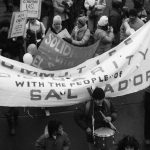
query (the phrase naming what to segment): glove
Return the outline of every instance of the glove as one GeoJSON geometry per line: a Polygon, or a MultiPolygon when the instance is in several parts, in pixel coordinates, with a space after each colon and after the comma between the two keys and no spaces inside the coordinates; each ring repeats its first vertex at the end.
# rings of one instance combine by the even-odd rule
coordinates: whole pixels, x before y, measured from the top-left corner
{"type": "Polygon", "coordinates": [[[64,38],[63,38],[66,42],[71,43],[72,43],[72,39],[67,37],[66,37],[64,38]]]}

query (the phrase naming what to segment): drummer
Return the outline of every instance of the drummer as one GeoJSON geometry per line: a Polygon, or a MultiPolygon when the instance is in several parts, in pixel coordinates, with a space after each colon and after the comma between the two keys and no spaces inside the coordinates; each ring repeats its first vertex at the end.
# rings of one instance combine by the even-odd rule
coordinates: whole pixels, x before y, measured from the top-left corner
{"type": "Polygon", "coordinates": [[[95,146],[93,130],[95,130],[99,128],[104,127],[112,128],[112,130],[113,130],[117,129],[113,126],[112,122],[116,120],[117,116],[117,114],[116,110],[111,101],[106,98],[105,97],[105,93],[102,88],[96,87],[93,92],[92,95],[92,100],[88,102],[85,103],[84,106],[82,106],[75,111],[74,118],[76,123],[85,131],[87,139],[89,150],[97,150],[101,149],[106,150],[111,150],[112,146],[107,145],[104,147],[103,148],[95,146]]]}

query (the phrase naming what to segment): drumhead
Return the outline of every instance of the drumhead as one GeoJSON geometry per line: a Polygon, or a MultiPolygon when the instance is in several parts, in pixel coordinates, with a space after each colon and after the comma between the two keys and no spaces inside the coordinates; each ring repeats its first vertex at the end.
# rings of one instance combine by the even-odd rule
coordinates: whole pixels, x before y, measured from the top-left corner
{"type": "Polygon", "coordinates": [[[115,131],[109,128],[105,127],[101,127],[101,128],[95,130],[94,133],[96,136],[101,137],[106,137],[113,136],[115,133],[115,131]]]}

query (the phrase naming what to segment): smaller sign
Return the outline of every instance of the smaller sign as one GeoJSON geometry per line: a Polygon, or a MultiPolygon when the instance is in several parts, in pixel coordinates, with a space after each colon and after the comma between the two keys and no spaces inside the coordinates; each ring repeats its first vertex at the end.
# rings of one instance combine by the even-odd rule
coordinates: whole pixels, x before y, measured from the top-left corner
{"type": "Polygon", "coordinates": [[[40,19],[41,13],[41,0],[20,0],[20,11],[27,11],[27,17],[30,18],[36,18],[40,19]]]}
{"type": "Polygon", "coordinates": [[[11,17],[11,22],[9,31],[8,38],[11,38],[20,36],[24,36],[25,34],[26,29],[25,26],[26,28],[27,13],[26,11],[21,11],[23,12],[13,12],[12,19],[11,17]]]}
{"type": "Polygon", "coordinates": [[[63,38],[71,38],[71,36],[66,28],[65,29],[61,31],[61,32],[57,34],[58,37],[63,38]]]}
{"type": "MultiPolygon", "coordinates": [[[[99,45],[99,41],[89,46],[81,47],[75,46],[69,43],[68,43],[62,39],[60,37],[49,30],[43,40],[39,47],[37,52],[32,63],[32,65],[38,68],[40,68],[44,70],[59,70],[71,68],[76,66],[93,57],[99,45]],[[82,52],[82,56],[81,54],[82,52]]],[[[62,32],[66,34],[63,34],[60,35],[63,37],[65,35],[66,38],[66,36],[67,30],[62,32]]]]}

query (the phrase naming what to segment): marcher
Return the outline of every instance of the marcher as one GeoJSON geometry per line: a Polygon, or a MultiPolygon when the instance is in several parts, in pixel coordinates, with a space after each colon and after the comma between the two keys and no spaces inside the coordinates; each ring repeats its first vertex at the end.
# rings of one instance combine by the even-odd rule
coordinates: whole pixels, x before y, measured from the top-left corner
{"type": "Polygon", "coordinates": [[[1,21],[0,24],[0,49],[2,49],[2,57],[3,55],[3,54],[7,52],[8,53],[7,47],[8,43],[8,34],[10,25],[10,21],[6,19],[6,20],[1,21]]]}
{"type": "MultiPolygon", "coordinates": [[[[150,14],[150,0],[145,0],[144,3],[144,7],[148,15],[149,16],[150,14]]],[[[149,20],[149,17],[147,19],[149,20]]]]}
{"type": "Polygon", "coordinates": [[[62,21],[61,16],[57,15],[55,16],[54,16],[52,25],[51,30],[53,33],[57,34],[61,32],[62,30],[62,21]]]}
{"type": "Polygon", "coordinates": [[[69,26],[72,25],[68,22],[70,21],[69,18],[70,14],[71,16],[70,11],[72,4],[73,6],[73,1],[71,0],[53,0],[54,14],[54,16],[58,15],[61,16],[62,20],[62,25],[64,30],[65,27],[70,33],[71,31],[69,30],[73,27],[69,26]]]}
{"type": "Polygon", "coordinates": [[[37,48],[40,44],[42,40],[45,36],[45,29],[46,31],[44,24],[36,19],[37,18],[30,18],[26,25],[27,35],[26,34],[27,44],[27,48],[29,44],[36,44],[37,46],[37,48]]]}
{"type": "Polygon", "coordinates": [[[40,138],[38,138],[35,144],[35,149],[38,150],[69,150],[70,148],[70,140],[67,134],[63,129],[63,127],[62,122],[53,119],[48,122],[48,125],[47,125],[43,135],[40,136],[40,138]]]}
{"type": "Polygon", "coordinates": [[[115,38],[114,36],[113,47],[119,44],[120,42],[120,29],[122,22],[122,0],[112,0],[112,8],[109,12],[109,25],[113,27],[113,31],[115,38]]]}
{"type": "Polygon", "coordinates": [[[11,0],[3,0],[3,4],[4,3],[6,8],[6,12],[12,12],[13,10],[13,4],[11,0]]]}
{"type": "Polygon", "coordinates": [[[72,31],[77,21],[77,18],[80,16],[86,16],[86,10],[84,6],[84,1],[86,0],[73,0],[73,3],[72,8],[70,12],[71,16],[70,14],[71,26],[72,26],[71,31],[72,31]]]}
{"type": "MultiPolygon", "coordinates": [[[[15,42],[13,38],[9,39],[8,38],[8,33],[10,25],[10,21],[6,19],[1,22],[0,23],[0,49],[2,49],[2,51],[1,55],[4,57],[15,60],[22,61],[22,57],[21,52],[25,52],[23,50],[22,41],[23,43],[23,38],[21,37],[15,38],[15,42]]],[[[5,113],[4,113],[6,117],[8,125],[9,130],[9,134],[11,135],[15,135],[16,133],[16,128],[18,121],[18,119],[19,111],[17,107],[7,107],[5,113]]]]}
{"type": "Polygon", "coordinates": [[[145,24],[144,23],[139,17],[138,17],[136,9],[130,9],[129,12],[129,18],[126,18],[123,22],[120,28],[120,40],[122,41],[132,34],[136,31],[145,24]]]}
{"type": "Polygon", "coordinates": [[[46,29],[50,27],[51,29],[52,25],[52,21],[54,16],[54,11],[53,4],[52,0],[42,0],[41,9],[41,14],[40,21],[43,22],[44,25],[46,29]]]}
{"type": "Polygon", "coordinates": [[[7,107],[7,111],[6,111],[5,115],[7,119],[9,130],[9,134],[13,136],[14,135],[16,134],[16,128],[18,123],[18,119],[19,111],[17,107],[7,107]]]}
{"type": "Polygon", "coordinates": [[[96,52],[96,55],[99,55],[109,50],[110,48],[111,50],[113,39],[114,41],[114,37],[113,28],[109,26],[108,17],[106,16],[102,16],[98,22],[96,32],[95,30],[94,37],[95,41],[99,40],[100,41],[99,43],[99,47],[96,52]]]}
{"type": "Polygon", "coordinates": [[[149,87],[145,90],[144,101],[144,106],[145,112],[145,116],[144,123],[145,121],[144,126],[144,132],[145,144],[150,147],[150,87],[149,87]]]}
{"type": "Polygon", "coordinates": [[[90,32],[90,31],[87,26],[87,20],[86,16],[81,16],[83,17],[79,17],[77,20],[77,24],[74,28],[71,34],[72,39],[71,42],[73,45],[80,46],[87,46],[89,40],[91,35],[90,32]]]}
{"type": "Polygon", "coordinates": [[[138,16],[142,21],[146,23],[147,21],[147,13],[144,7],[144,0],[132,0],[134,5],[134,9],[136,9],[138,16]]]}
{"type": "Polygon", "coordinates": [[[8,58],[16,60],[22,62],[22,58],[24,54],[24,50],[23,43],[24,45],[24,40],[22,36],[17,37],[8,39],[8,33],[10,25],[10,21],[6,19],[7,20],[2,20],[4,21],[0,22],[0,49],[2,49],[2,56],[6,57],[6,54],[8,58]]]}
{"type": "Polygon", "coordinates": [[[97,23],[100,18],[102,15],[106,7],[106,1],[104,0],[91,0],[94,2],[90,3],[92,2],[88,0],[85,0],[84,5],[87,11],[88,21],[88,26],[90,30],[91,33],[94,33],[96,29],[97,23]]]}
{"type": "Polygon", "coordinates": [[[115,150],[139,150],[139,143],[135,137],[133,136],[128,135],[126,136],[118,142],[117,149],[115,150]]]}
{"type": "Polygon", "coordinates": [[[86,103],[85,104],[83,107],[77,109],[75,112],[74,118],[77,124],[85,131],[89,148],[89,150],[100,150],[98,149],[107,150],[111,150],[111,149],[113,146],[113,138],[110,138],[108,144],[107,142],[107,138],[105,142],[105,137],[103,137],[100,141],[99,139],[95,141],[95,137],[94,134],[97,129],[107,129],[113,131],[116,129],[113,125],[112,122],[116,120],[117,116],[117,114],[116,110],[111,101],[105,98],[105,94],[103,90],[103,89],[96,87],[92,94],[92,100],[86,103]]]}

